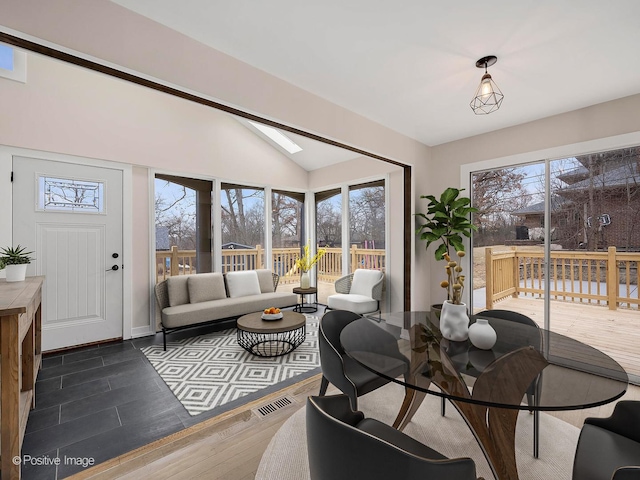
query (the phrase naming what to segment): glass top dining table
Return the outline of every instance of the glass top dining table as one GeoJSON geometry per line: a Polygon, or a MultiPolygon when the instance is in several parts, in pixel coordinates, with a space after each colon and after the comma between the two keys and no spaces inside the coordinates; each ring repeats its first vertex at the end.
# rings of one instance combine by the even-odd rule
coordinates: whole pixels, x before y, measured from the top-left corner
{"type": "MultiPolygon", "coordinates": [[[[497,341],[490,350],[479,350],[468,341],[454,342],[443,338],[439,328],[439,319],[433,312],[417,311],[383,314],[356,320],[343,329],[340,339],[345,352],[364,367],[383,377],[390,363],[397,362],[397,356],[388,353],[399,351],[407,364],[405,376],[387,379],[406,386],[406,395],[393,426],[402,429],[408,423],[426,395],[436,395],[449,399],[466,421],[482,448],[496,477],[501,480],[518,478],[515,457],[515,432],[518,410],[543,411],[584,409],[612,402],[624,395],[628,385],[628,377],[624,369],[613,359],[597,349],[566,336],[537,327],[495,318],[487,318],[497,334],[497,341]],[[526,394],[530,394],[532,401],[525,401],[526,394]]],[[[471,323],[482,316],[471,316],[471,323]]]]}

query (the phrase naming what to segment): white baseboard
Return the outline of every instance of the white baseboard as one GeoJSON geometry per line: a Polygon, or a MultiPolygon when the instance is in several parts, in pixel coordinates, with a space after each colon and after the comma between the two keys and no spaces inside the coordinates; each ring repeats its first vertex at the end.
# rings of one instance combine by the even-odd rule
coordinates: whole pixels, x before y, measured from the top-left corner
{"type": "Polygon", "coordinates": [[[148,326],[136,327],[132,328],[131,333],[131,338],[137,338],[147,336],[155,335],[156,333],[157,332],[153,331],[151,327],[147,325],[148,326]]]}

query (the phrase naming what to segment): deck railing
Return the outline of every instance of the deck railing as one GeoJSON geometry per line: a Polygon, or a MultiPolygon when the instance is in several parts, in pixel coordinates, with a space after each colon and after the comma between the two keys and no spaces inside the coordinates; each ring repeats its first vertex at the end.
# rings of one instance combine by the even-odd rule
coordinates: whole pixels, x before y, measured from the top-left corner
{"type": "MultiPolygon", "coordinates": [[[[179,250],[175,246],[169,251],[156,251],[156,284],[170,276],[196,274],[196,250],[179,250]]],[[[263,268],[266,264],[264,248],[259,245],[252,249],[222,249],[222,273],[239,270],[247,270],[263,268]]],[[[300,273],[294,264],[301,253],[299,248],[273,248],[272,253],[272,260],[273,270],[280,275],[280,284],[299,284],[300,273]]],[[[385,249],[363,249],[352,246],[349,252],[351,259],[351,271],[360,268],[386,270],[386,262],[385,249]]],[[[343,257],[341,248],[326,248],[326,254],[317,262],[318,281],[332,282],[342,276],[342,263],[343,257]]]]}
{"type": "MultiPolygon", "coordinates": [[[[550,290],[549,294],[551,299],[591,304],[608,305],[609,309],[625,308],[640,309],[640,299],[638,291],[638,265],[640,261],[640,253],[618,252],[615,247],[609,247],[607,251],[598,252],[574,251],[551,251],[550,264],[550,290]]],[[[544,293],[544,254],[543,250],[519,249],[513,246],[508,250],[495,251],[490,247],[485,249],[486,272],[486,308],[492,308],[495,303],[510,296],[517,297],[521,295],[543,298],[544,293]]]]}

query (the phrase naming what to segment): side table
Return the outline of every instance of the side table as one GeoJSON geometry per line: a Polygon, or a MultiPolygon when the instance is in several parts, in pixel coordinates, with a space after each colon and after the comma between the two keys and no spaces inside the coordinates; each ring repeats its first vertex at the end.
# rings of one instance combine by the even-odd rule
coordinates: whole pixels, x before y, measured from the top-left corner
{"type": "Polygon", "coordinates": [[[317,287],[310,287],[305,289],[300,287],[296,287],[292,290],[294,294],[300,295],[300,303],[294,307],[294,311],[301,313],[306,313],[317,312],[318,308],[317,307],[318,304],[317,299],[317,287]],[[305,304],[305,295],[315,295],[315,300],[312,305],[310,302],[305,304]]]}

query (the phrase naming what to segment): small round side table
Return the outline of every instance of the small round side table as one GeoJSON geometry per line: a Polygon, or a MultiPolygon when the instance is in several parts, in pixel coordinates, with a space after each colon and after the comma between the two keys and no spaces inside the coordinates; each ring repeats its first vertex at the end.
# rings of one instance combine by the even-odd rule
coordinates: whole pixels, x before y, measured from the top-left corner
{"type": "Polygon", "coordinates": [[[301,313],[306,313],[317,312],[318,308],[317,307],[317,288],[315,287],[306,288],[296,287],[292,290],[294,294],[300,295],[300,303],[294,307],[294,311],[301,313]],[[305,295],[315,295],[315,302],[311,303],[305,303],[305,295]]]}

